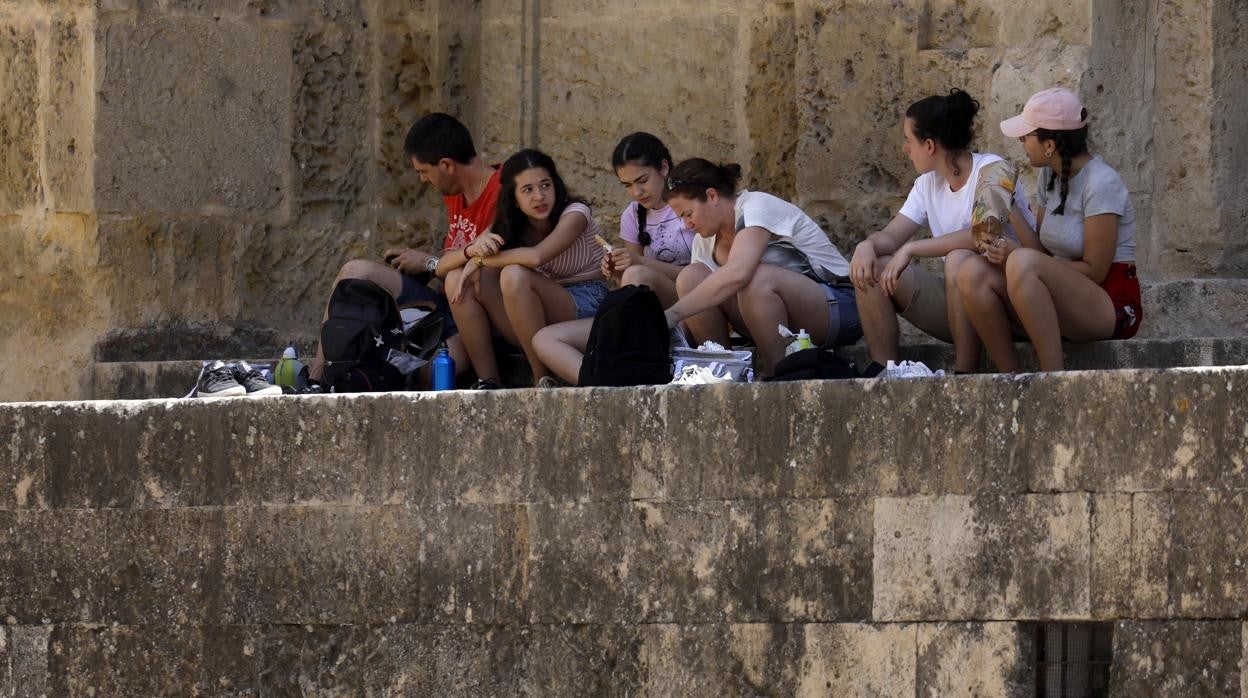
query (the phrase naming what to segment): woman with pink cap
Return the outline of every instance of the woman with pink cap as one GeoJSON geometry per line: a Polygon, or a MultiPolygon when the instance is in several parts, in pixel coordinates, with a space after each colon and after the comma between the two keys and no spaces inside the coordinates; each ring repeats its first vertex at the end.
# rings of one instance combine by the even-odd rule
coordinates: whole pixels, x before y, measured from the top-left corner
{"type": "Polygon", "coordinates": [[[1019,371],[1019,360],[1013,344],[1013,319],[1018,321],[1034,345],[1041,371],[1063,369],[1062,338],[1076,342],[1130,338],[1137,333],[1142,316],[1140,290],[1134,262],[1135,216],[1126,187],[1116,170],[1088,151],[1087,111],[1074,93],[1055,87],[1031,96],[1021,114],[1000,123],[1004,135],[1020,139],[1031,166],[1038,168],[1036,197],[1032,200],[1042,249],[1027,248],[1010,239],[1000,239],[981,256],[966,261],[959,270],[957,283],[964,305],[994,364],[1001,372],[1019,371]]]}

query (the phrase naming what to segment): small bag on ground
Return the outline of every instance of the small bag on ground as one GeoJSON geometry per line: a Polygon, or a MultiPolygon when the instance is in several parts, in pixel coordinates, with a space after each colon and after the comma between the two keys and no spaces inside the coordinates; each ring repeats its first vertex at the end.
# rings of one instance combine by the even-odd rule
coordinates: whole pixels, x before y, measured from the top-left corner
{"type": "Polygon", "coordinates": [[[662,306],[656,294],[647,286],[628,285],[608,293],[595,314],[578,380],[580,386],[624,386],[666,384],[671,378],[670,337],[662,306]]]}
{"type": "Polygon", "coordinates": [[[393,298],[383,289],[370,281],[359,279],[344,279],[336,285],[329,299],[327,317],[321,328],[320,339],[324,360],[323,382],[335,392],[364,392],[411,389],[415,386],[416,370],[427,362],[407,352],[409,347],[400,314],[393,298]]]}
{"type": "Polygon", "coordinates": [[[814,348],[797,351],[787,356],[776,365],[773,380],[778,381],[824,379],[853,379],[861,377],[853,362],[844,359],[826,350],[814,348]]]}

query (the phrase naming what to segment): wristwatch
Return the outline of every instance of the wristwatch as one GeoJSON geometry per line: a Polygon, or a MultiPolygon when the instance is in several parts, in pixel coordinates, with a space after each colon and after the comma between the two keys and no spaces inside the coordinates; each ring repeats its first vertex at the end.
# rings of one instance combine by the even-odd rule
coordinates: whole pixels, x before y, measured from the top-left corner
{"type": "Polygon", "coordinates": [[[435,273],[439,263],[440,258],[432,256],[427,259],[425,266],[425,271],[429,273],[435,273]]]}

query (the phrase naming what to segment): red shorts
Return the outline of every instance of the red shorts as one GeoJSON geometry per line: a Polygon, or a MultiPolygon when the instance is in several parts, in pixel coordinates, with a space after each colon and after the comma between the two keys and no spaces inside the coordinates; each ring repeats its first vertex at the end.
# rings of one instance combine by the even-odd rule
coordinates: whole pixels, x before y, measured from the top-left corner
{"type": "Polygon", "coordinates": [[[1141,293],[1135,265],[1126,263],[1112,263],[1101,286],[1109,296],[1114,306],[1116,318],[1115,330],[1112,339],[1129,339],[1137,333],[1142,319],[1141,293]]]}

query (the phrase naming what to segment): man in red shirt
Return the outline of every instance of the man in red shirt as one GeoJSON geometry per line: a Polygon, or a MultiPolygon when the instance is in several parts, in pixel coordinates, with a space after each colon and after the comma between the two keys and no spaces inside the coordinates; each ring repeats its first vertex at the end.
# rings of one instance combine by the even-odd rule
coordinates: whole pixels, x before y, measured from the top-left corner
{"type": "MultiPolygon", "coordinates": [[[[417,276],[424,273],[444,280],[449,272],[464,265],[467,261],[463,249],[492,226],[499,189],[499,170],[479,158],[468,129],[452,116],[441,113],[431,113],[417,120],[407,132],[404,151],[422,181],[435,187],[442,196],[448,213],[448,231],[439,255],[412,248],[388,249],[384,255],[386,263],[360,259],[348,261],[340,270],[333,284],[351,278],[371,281],[390,293],[400,305],[415,301],[433,301],[444,319],[443,339],[456,363],[457,373],[465,371],[470,365],[444,294],[425,285],[417,276]]],[[[320,380],[323,367],[323,357],[318,346],[317,357],[310,371],[312,378],[320,380]]]]}

